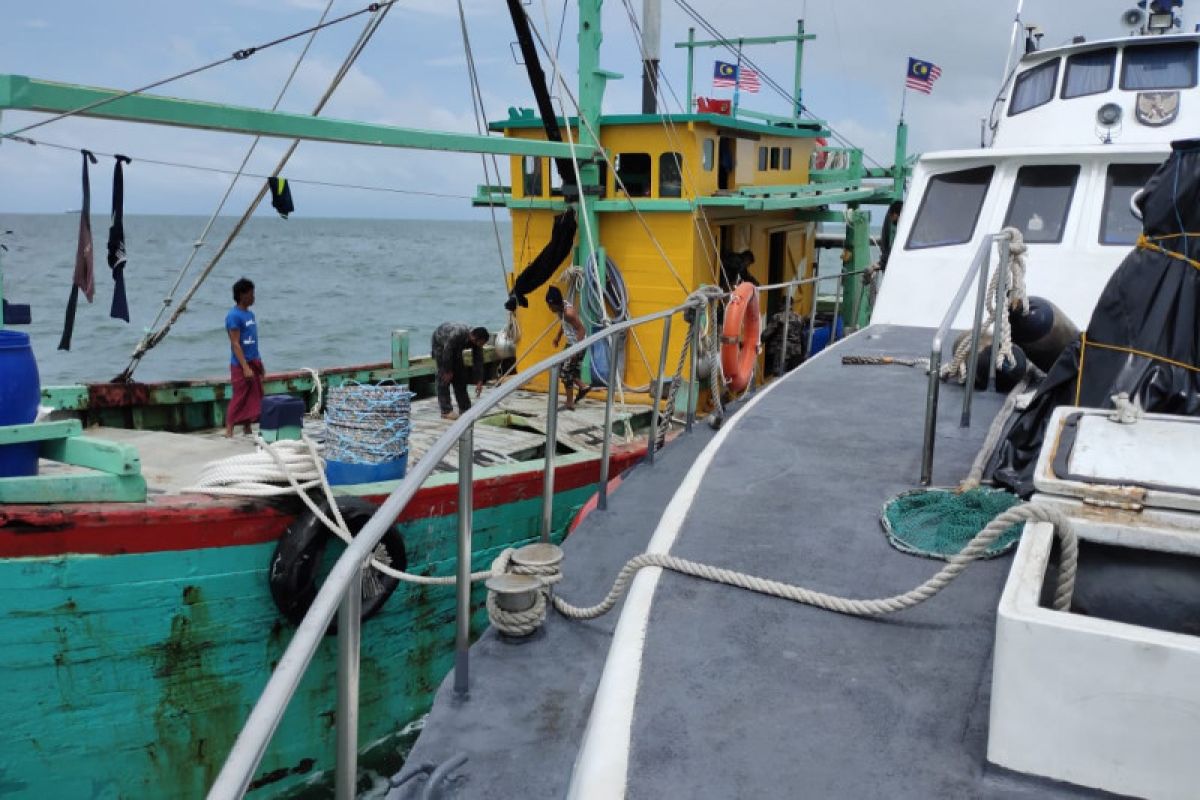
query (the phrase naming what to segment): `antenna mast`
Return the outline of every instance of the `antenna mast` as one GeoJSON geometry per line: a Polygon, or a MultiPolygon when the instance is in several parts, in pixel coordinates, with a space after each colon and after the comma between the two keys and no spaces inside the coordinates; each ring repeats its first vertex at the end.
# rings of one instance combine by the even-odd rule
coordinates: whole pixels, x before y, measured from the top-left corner
{"type": "Polygon", "coordinates": [[[657,114],[658,73],[661,49],[661,0],[643,0],[642,39],[643,65],[642,96],[642,114],[657,114]]]}

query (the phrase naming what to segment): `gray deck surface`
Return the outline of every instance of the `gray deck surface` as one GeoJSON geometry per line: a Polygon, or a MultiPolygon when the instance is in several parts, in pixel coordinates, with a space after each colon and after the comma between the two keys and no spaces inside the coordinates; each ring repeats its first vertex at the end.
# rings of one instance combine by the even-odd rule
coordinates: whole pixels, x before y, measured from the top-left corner
{"type": "MultiPolygon", "coordinates": [[[[989,767],[985,758],[995,608],[1011,558],[977,563],[932,602],[882,620],[855,619],[665,572],[654,597],[634,719],[627,796],[632,797],[1013,798],[1096,795],[989,767]]],[[[926,378],[917,368],[841,366],[838,354],[919,355],[929,347],[930,330],[877,326],[789,376],[741,418],[714,459],[672,552],[676,555],[838,594],[868,598],[905,592],[931,575],[941,563],[901,554],[888,545],[878,522],[883,501],[916,485],[926,378]]],[[[568,623],[553,614],[545,631],[531,641],[513,645],[489,631],[472,650],[472,696],[466,704],[455,701],[448,677],[405,769],[467,753],[471,758],[446,796],[481,798],[563,797],[615,623],[612,614],[591,623],[568,623]]],[[[677,441],[654,468],[639,467],[612,497],[612,512],[592,515],[567,543],[567,574],[559,592],[577,604],[596,602],[628,556],[642,549],[708,432],[677,441]]],[[[977,394],[974,426],[958,428],[961,389],[943,387],[934,484],[952,485],[965,475],[1003,398],[977,394]]]]}

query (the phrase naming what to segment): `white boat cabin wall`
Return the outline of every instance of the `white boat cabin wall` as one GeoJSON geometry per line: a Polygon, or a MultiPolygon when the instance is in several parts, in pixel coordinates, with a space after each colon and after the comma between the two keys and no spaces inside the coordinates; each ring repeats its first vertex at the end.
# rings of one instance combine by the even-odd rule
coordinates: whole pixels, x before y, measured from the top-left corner
{"type": "MultiPolygon", "coordinates": [[[[1095,304],[1109,277],[1136,242],[1142,226],[1129,205],[1132,197],[1169,153],[1171,140],[1194,137],[1200,128],[1200,34],[1132,37],[1072,45],[1030,53],[1020,61],[1000,109],[992,148],[930,153],[918,162],[872,323],[937,326],[983,238],[1010,225],[1021,230],[1028,246],[1028,292],[1052,300],[1081,328],[1086,326],[1095,304]]],[[[968,328],[974,303],[966,302],[953,326],[968,328]]]]}

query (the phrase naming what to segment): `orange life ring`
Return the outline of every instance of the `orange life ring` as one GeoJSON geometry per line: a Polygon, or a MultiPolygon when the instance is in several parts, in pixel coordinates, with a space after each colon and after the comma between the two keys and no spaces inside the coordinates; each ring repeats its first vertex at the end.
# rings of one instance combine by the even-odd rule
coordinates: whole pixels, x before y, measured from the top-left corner
{"type": "Polygon", "coordinates": [[[721,366],[732,392],[739,393],[745,390],[749,384],[756,364],[761,328],[761,318],[756,287],[748,282],[743,282],[736,287],[726,309],[722,331],[721,366]]]}

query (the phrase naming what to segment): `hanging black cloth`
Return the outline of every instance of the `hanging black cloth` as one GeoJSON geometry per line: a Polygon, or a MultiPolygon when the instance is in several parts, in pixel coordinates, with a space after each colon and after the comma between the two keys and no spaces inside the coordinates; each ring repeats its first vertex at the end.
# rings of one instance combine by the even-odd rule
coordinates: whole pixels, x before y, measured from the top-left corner
{"type": "Polygon", "coordinates": [[[97,159],[90,151],[82,149],[82,203],[74,273],[72,285],[65,317],[64,327],[58,350],[69,350],[73,331],[77,305],[78,293],[82,290],[88,302],[92,302],[94,294],[94,277],[93,244],[90,220],[90,199],[89,162],[97,164],[97,159]]]}
{"type": "Polygon", "coordinates": [[[107,246],[107,262],[113,275],[115,287],[110,313],[110,317],[130,322],[124,275],[127,260],[123,222],[123,163],[131,163],[131,158],[117,154],[115,160],[112,193],[111,221],[107,246]]]}
{"type": "Polygon", "coordinates": [[[272,198],[272,205],[283,219],[287,219],[288,215],[294,211],[294,206],[287,180],[280,177],[271,177],[267,179],[272,198]]]}
{"type": "Polygon", "coordinates": [[[554,218],[550,240],[538,254],[521,272],[517,277],[505,306],[508,311],[515,311],[518,305],[528,307],[527,296],[544,284],[570,253],[577,227],[575,213],[572,209],[554,218]]]}
{"type": "Polygon", "coordinates": [[[1200,416],[1200,234],[1200,139],[1173,142],[1171,156],[1152,176],[1136,203],[1142,212],[1143,235],[1109,280],[1098,301],[1085,334],[1058,357],[1026,410],[1013,415],[984,474],[1025,498],[1033,492],[1033,474],[1052,412],[1064,404],[1109,409],[1114,395],[1125,392],[1147,412],[1200,416]]]}

